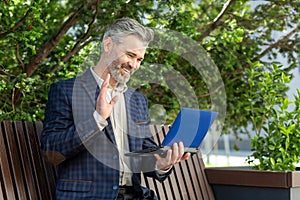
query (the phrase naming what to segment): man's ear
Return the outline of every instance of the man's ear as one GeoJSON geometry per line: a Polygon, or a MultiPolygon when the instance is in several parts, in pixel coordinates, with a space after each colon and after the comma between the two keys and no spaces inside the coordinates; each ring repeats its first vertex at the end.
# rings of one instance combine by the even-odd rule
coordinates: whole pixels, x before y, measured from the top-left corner
{"type": "Polygon", "coordinates": [[[113,42],[111,38],[112,37],[106,37],[104,40],[104,47],[103,45],[104,49],[105,52],[110,52],[112,48],[113,44],[113,42]]]}

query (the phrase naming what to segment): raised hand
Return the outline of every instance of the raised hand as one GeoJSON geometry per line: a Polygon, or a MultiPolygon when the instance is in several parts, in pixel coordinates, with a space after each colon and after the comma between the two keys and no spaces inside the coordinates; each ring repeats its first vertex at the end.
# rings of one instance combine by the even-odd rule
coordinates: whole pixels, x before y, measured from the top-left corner
{"type": "Polygon", "coordinates": [[[108,74],[105,81],[103,83],[100,89],[100,91],[99,95],[97,99],[96,107],[96,111],[105,119],[107,119],[110,115],[112,111],[114,105],[117,101],[118,100],[118,96],[114,96],[109,103],[108,101],[107,103],[106,95],[107,97],[107,91],[109,84],[110,78],[110,74],[108,74]]]}

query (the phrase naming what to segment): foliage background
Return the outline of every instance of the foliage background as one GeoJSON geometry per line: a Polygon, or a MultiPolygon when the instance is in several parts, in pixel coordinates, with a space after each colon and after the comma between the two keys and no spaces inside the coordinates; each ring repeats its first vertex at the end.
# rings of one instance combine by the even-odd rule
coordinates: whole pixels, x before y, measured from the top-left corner
{"type": "MultiPolygon", "coordinates": [[[[256,2],[245,0],[203,0],[199,1],[183,0],[176,1],[170,0],[155,1],[151,0],[117,0],[113,1],[101,0],[66,0],[62,1],[56,0],[0,0],[0,120],[24,120],[31,121],[42,120],[49,87],[52,82],[72,77],[81,72],[84,66],[92,64],[87,58],[91,58],[90,54],[94,53],[98,48],[95,42],[100,43],[104,29],[117,18],[126,16],[133,18],[150,27],[181,32],[199,43],[210,55],[219,69],[224,82],[226,93],[227,111],[223,132],[246,132],[252,116],[260,116],[262,111],[265,107],[264,103],[248,97],[260,91],[263,86],[253,87],[252,85],[263,81],[261,76],[254,77],[249,84],[249,72],[273,71],[274,65],[278,69],[274,80],[276,84],[276,77],[283,75],[291,79],[290,71],[299,65],[299,32],[300,0],[271,0],[265,1],[254,8],[250,4],[256,2]],[[275,60],[280,53],[288,60],[288,64],[284,65],[275,60]],[[273,39],[274,32],[283,32],[283,38],[273,39]],[[251,107],[251,113],[247,112],[251,107]]],[[[150,63],[159,63],[172,67],[181,73],[192,85],[202,109],[210,109],[209,93],[205,84],[201,77],[190,64],[176,55],[159,50],[150,50],[144,62],[145,66],[150,63]]],[[[138,89],[146,95],[151,105],[161,104],[167,112],[166,122],[170,122],[179,108],[179,104],[170,90],[160,85],[148,84],[138,89]]],[[[276,93],[283,94],[287,91],[286,85],[272,88],[276,93]]]]}

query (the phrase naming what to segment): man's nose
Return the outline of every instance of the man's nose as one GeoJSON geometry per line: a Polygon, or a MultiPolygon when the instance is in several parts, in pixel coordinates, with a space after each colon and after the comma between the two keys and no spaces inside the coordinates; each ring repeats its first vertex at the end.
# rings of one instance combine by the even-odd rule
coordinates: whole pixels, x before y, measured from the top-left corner
{"type": "Polygon", "coordinates": [[[131,59],[128,63],[130,67],[130,68],[135,69],[137,69],[139,66],[138,61],[135,59],[131,59]]]}

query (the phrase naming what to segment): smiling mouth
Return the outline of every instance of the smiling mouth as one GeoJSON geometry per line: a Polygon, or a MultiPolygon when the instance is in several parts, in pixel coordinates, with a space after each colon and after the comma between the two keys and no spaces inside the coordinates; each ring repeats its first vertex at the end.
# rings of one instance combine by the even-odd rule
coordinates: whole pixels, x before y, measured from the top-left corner
{"type": "Polygon", "coordinates": [[[128,69],[127,69],[125,65],[122,65],[121,68],[125,73],[126,74],[130,75],[131,73],[132,72],[128,69]]]}
{"type": "Polygon", "coordinates": [[[129,74],[130,74],[130,71],[128,69],[124,68],[122,68],[123,70],[124,71],[129,74]]]}

